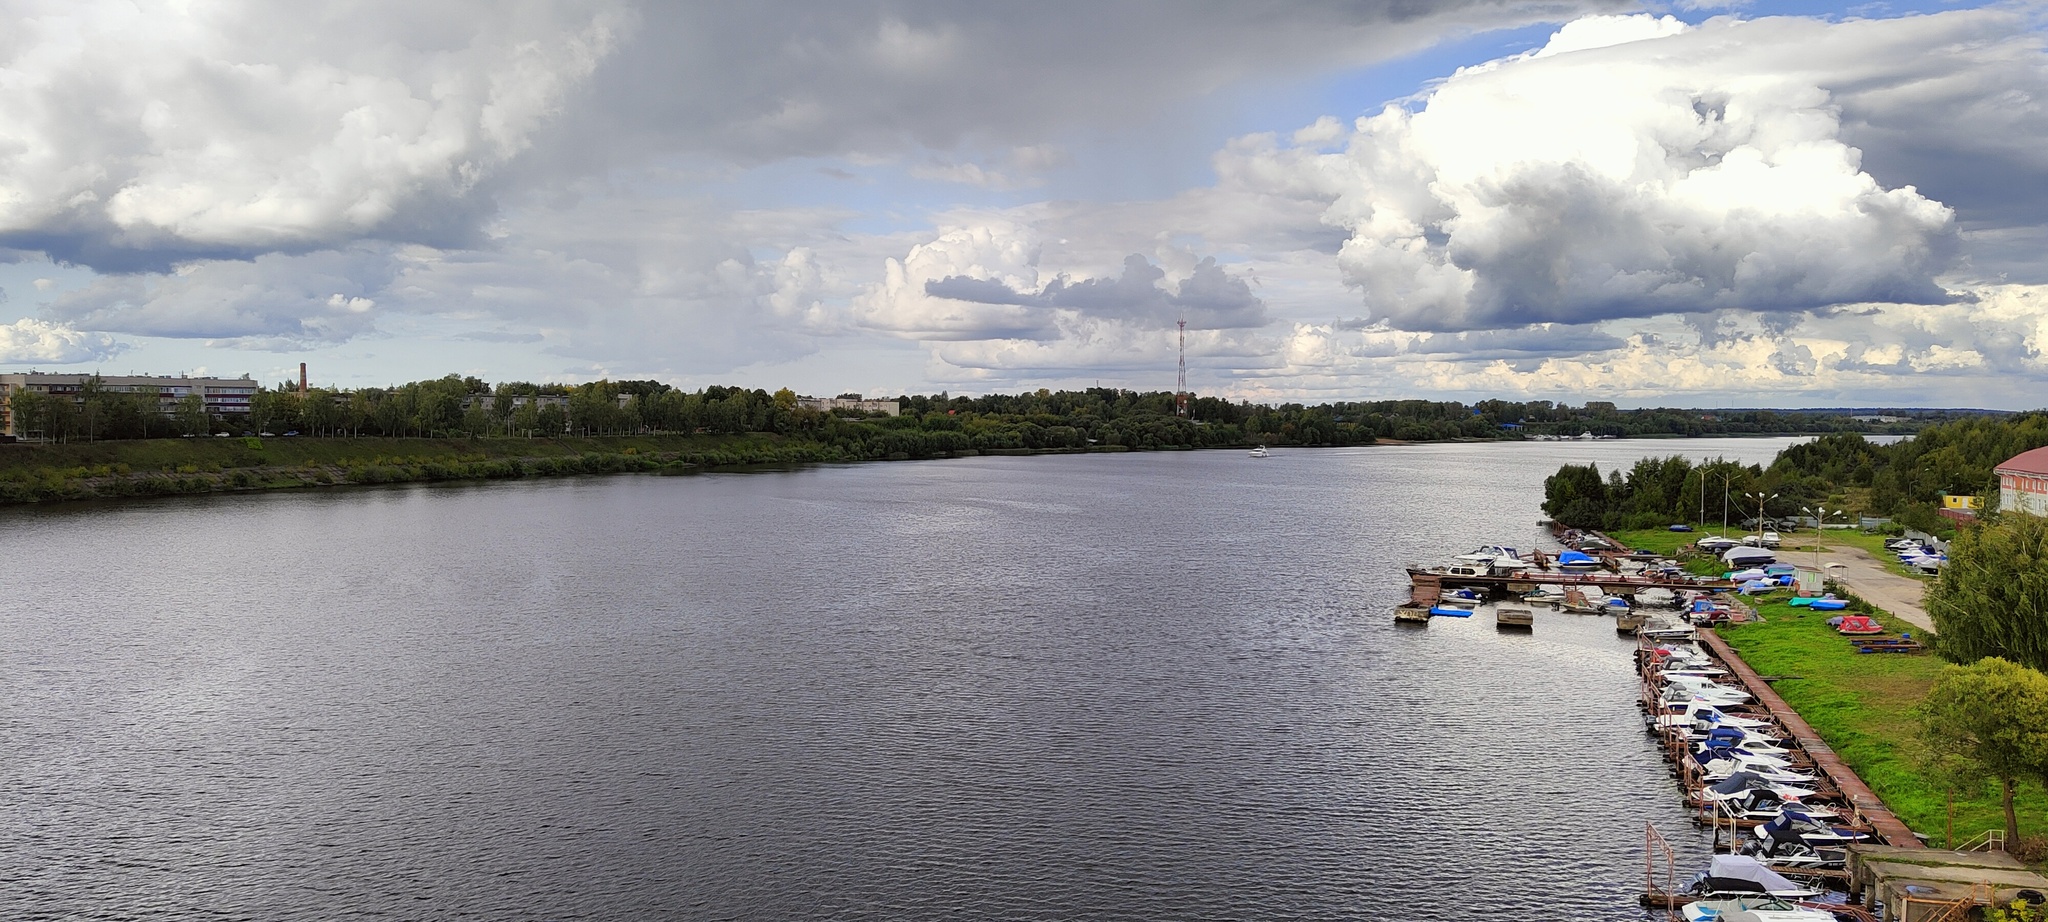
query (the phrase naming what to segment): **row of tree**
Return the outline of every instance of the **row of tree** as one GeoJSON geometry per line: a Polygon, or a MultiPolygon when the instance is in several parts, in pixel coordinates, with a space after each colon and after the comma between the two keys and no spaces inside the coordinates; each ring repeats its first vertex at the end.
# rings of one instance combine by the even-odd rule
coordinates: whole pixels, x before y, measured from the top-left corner
{"type": "MultiPolygon", "coordinates": [[[[1545,435],[1739,435],[1765,433],[1830,433],[1873,428],[1841,411],[1771,411],[1621,410],[1597,400],[1580,407],[1548,402],[1397,400],[1268,405],[1206,397],[1191,398],[1186,416],[1177,415],[1174,394],[1103,387],[976,396],[904,395],[897,398],[903,414],[886,422],[852,411],[821,412],[802,408],[794,392],[712,386],[689,392],[652,380],[598,381],[575,385],[505,382],[494,385],[472,376],[448,376],[387,387],[299,390],[292,381],[257,390],[246,418],[208,419],[197,397],[168,416],[156,410],[156,395],[119,393],[90,383],[80,397],[16,394],[17,432],[35,432],[56,440],[160,437],[220,431],[404,437],[460,437],[646,433],[772,433],[842,441],[872,439],[876,434],[846,430],[845,423],[924,431],[935,445],[960,441],[943,433],[965,433],[972,448],[1053,448],[1108,444],[1149,447],[1249,444],[1356,445],[1385,440],[1519,439],[1545,435]]],[[[1909,428],[1942,416],[1932,412],[1880,428],[1909,428]]]]}
{"type": "Polygon", "coordinates": [[[8,394],[8,408],[18,432],[35,432],[57,441],[112,439],[143,439],[205,434],[213,424],[201,396],[192,393],[175,402],[167,415],[161,395],[154,391],[134,392],[107,388],[96,378],[88,378],[76,395],[20,389],[8,394]]]}
{"type": "Polygon", "coordinates": [[[2014,797],[2017,784],[2030,779],[2048,787],[2048,518],[2008,511],[1962,529],[1949,548],[1949,561],[1924,600],[1936,627],[1935,651],[1951,662],[1920,707],[1918,715],[1932,766],[1946,782],[1966,786],[1986,778],[1999,785],[2009,843],[2020,841],[2014,797]]]}
{"type": "Polygon", "coordinates": [[[1999,490],[1993,470],[1998,464],[2026,450],[2048,444],[2048,411],[2007,415],[1967,417],[1930,425],[1912,438],[1879,445],[1853,433],[1829,434],[1783,450],[1767,468],[1718,459],[1697,464],[1684,457],[1644,458],[1627,470],[1614,469],[1603,476],[1596,465],[1564,465],[1546,481],[1544,513],[1571,527],[1605,529],[1658,527],[1677,522],[1705,523],[1794,517],[1855,490],[1862,496],[1858,512],[1894,518],[1906,526],[1943,533],[1953,526],[1936,512],[1944,495],[1978,495],[1986,508],[1995,508],[1999,490]]]}

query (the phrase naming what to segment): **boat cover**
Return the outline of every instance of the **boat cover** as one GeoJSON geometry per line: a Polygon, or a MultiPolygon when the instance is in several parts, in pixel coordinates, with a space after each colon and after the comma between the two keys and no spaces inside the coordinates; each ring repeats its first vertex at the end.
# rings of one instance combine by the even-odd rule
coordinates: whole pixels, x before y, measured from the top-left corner
{"type": "Polygon", "coordinates": [[[1816,599],[1810,607],[1816,610],[1842,610],[1846,608],[1847,601],[1839,599],[1824,599],[1816,599]]]}
{"type": "Polygon", "coordinates": [[[1722,554],[1723,561],[1734,566],[1761,566],[1776,562],[1776,553],[1768,549],[1745,546],[1731,548],[1722,554]]]}
{"type": "Polygon", "coordinates": [[[1805,889],[1772,870],[1750,855],[1719,854],[1712,857],[1705,882],[1714,891],[1747,890],[1762,892],[1805,892],[1805,889]]]}
{"type": "Polygon", "coordinates": [[[1717,783],[1710,788],[1714,793],[1726,796],[1738,794],[1753,787],[1767,787],[1766,783],[1756,774],[1746,771],[1739,771],[1732,774],[1727,778],[1717,783]]]}
{"type": "Polygon", "coordinates": [[[1558,565],[1577,564],[1598,564],[1594,558],[1582,552],[1570,550],[1566,550],[1559,553],[1557,559],[1558,565]]]}
{"type": "Polygon", "coordinates": [[[1758,568],[1752,568],[1730,573],[1729,579],[1737,581],[1744,581],[1760,579],[1767,575],[1766,569],[1758,568]]]}
{"type": "Polygon", "coordinates": [[[1850,615],[1843,618],[1840,624],[1836,626],[1838,632],[1846,634],[1875,634],[1884,632],[1882,625],[1865,615],[1850,615]]]}

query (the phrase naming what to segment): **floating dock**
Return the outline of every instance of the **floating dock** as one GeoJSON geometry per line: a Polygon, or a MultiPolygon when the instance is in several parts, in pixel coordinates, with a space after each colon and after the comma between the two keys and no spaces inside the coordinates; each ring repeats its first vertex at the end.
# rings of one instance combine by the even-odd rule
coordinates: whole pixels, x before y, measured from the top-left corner
{"type": "Polygon", "coordinates": [[[1470,588],[1485,590],[1489,595],[1526,592],[1542,585],[1577,586],[1593,586],[1610,595],[1628,595],[1643,589],[1658,588],[1670,590],[1733,591],[1738,585],[1730,580],[1702,578],[1652,578],[1627,576],[1613,573],[1522,572],[1509,576],[1468,576],[1410,567],[1407,572],[1411,581],[1411,601],[1417,604],[1434,604],[1445,589],[1470,588]]]}

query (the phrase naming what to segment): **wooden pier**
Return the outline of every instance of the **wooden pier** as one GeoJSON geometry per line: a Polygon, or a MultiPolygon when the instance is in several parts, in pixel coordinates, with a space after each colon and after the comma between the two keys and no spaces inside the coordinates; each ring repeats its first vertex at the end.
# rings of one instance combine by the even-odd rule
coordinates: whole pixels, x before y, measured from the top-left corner
{"type": "Polygon", "coordinates": [[[1432,604],[1440,598],[1444,589],[1469,588],[1483,589],[1490,595],[1530,591],[1540,585],[1595,587],[1610,595],[1628,595],[1643,589],[1658,588],[1672,590],[1733,591],[1738,585],[1730,580],[1702,578],[1655,578],[1628,576],[1615,573],[1521,572],[1511,576],[1467,576],[1410,567],[1406,569],[1411,581],[1411,601],[1418,604],[1432,604]]]}
{"type": "Polygon", "coordinates": [[[1797,712],[1712,629],[1698,631],[1698,637],[1784,729],[1828,779],[1862,822],[1866,823],[1885,844],[1903,848],[1921,848],[1921,843],[1917,836],[1884,805],[1862,780],[1797,712]]]}

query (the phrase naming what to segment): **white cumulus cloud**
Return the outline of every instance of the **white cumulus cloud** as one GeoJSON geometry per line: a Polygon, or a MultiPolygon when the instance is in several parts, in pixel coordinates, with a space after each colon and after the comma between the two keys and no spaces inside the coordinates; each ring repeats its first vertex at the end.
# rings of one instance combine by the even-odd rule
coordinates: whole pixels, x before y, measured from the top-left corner
{"type": "Polygon", "coordinates": [[[348,2],[318,8],[218,0],[164,8],[109,2],[31,4],[9,15],[9,36],[0,42],[0,244],[112,269],[166,264],[178,255],[241,254],[342,244],[362,237],[443,238],[464,234],[478,186],[527,146],[533,133],[610,51],[631,18],[602,4],[461,7],[348,2]]]}
{"type": "Polygon", "coordinates": [[[1230,180],[1279,194],[1320,196],[1329,202],[1323,219],[1350,232],[1337,261],[1345,280],[1362,292],[1371,318],[1402,330],[1466,330],[1719,310],[1804,311],[1846,302],[1939,303],[1947,298],[1934,277],[1950,266],[1957,248],[1955,214],[1911,188],[1886,188],[1860,169],[1860,152],[1844,142],[1832,94],[1819,77],[1795,65],[1808,51],[1768,25],[1724,19],[1683,30],[1673,19],[1610,16],[1570,25],[1537,52],[1462,70],[1432,90],[1418,112],[1394,105],[1358,122],[1341,151],[1282,146],[1270,136],[1243,139],[1219,157],[1219,169],[1230,180]]]}
{"type": "Polygon", "coordinates": [[[73,364],[100,361],[120,353],[126,346],[105,333],[84,332],[61,325],[25,317],[10,325],[0,325],[0,362],[16,364],[73,364]]]}

